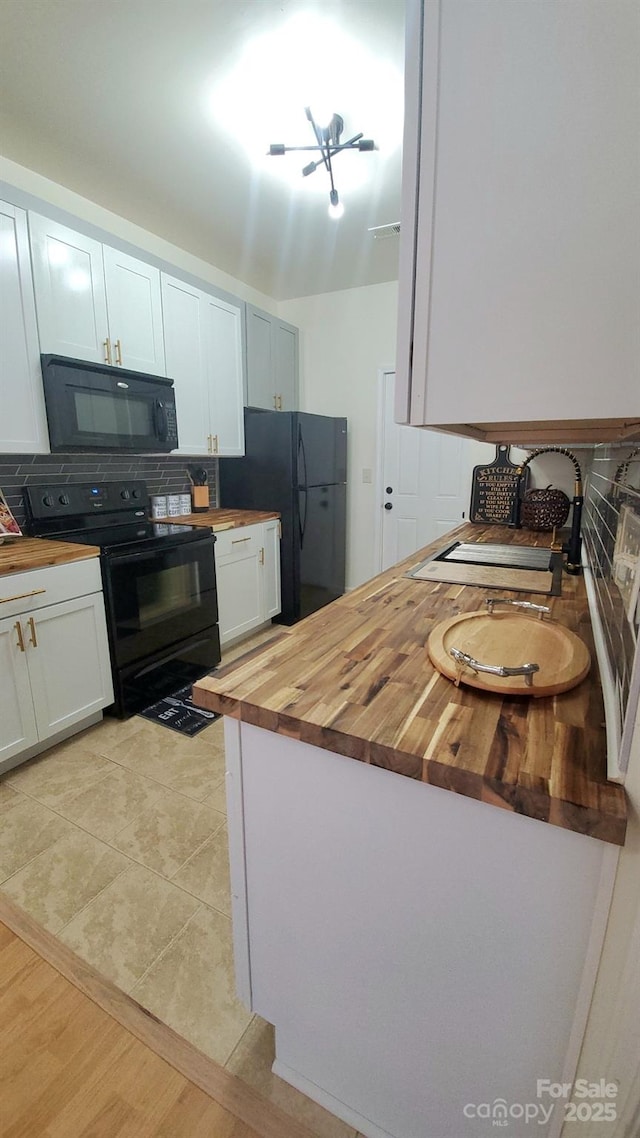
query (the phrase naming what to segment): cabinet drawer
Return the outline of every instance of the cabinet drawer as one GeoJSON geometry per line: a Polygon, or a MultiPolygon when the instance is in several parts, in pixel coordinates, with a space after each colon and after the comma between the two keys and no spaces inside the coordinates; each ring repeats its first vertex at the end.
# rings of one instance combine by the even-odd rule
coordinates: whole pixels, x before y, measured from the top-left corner
{"type": "Polygon", "coordinates": [[[0,577],[0,619],[18,614],[25,611],[32,611],[56,603],[102,590],[102,585],[99,558],[93,557],[84,560],[22,572],[7,575],[0,577]]]}
{"type": "Polygon", "coordinates": [[[262,528],[261,524],[256,524],[223,531],[216,535],[215,552],[216,560],[232,555],[243,556],[257,554],[262,546],[262,528]]]}

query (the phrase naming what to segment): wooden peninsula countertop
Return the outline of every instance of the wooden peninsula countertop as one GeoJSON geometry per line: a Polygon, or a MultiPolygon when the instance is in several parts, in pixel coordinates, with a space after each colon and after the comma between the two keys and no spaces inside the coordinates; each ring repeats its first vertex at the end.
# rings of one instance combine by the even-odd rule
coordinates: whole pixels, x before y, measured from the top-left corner
{"type": "MultiPolygon", "coordinates": [[[[506,697],[455,685],[435,670],[424,647],[434,624],[458,613],[482,609],[487,595],[503,595],[483,588],[418,581],[403,574],[445,543],[442,538],[291,628],[284,629],[271,641],[195,684],[193,697],[199,705],[263,728],[539,820],[619,845],[625,843],[626,801],[623,787],[607,781],[604,708],[583,577],[563,574],[562,597],[548,597],[554,619],[576,632],[588,645],[592,659],[591,673],[573,691],[547,698],[506,697]]],[[[459,540],[548,545],[549,535],[467,524],[453,532],[459,540]]],[[[545,596],[504,592],[508,596],[548,603],[545,596]]]]}
{"type": "Polygon", "coordinates": [[[98,556],[100,552],[99,547],[49,539],[21,536],[11,540],[5,540],[0,546],[0,576],[41,568],[58,565],[98,556]]]}
{"type": "Polygon", "coordinates": [[[273,519],[279,518],[280,514],[276,512],[235,509],[213,508],[206,511],[192,513],[187,515],[169,517],[153,520],[174,524],[197,525],[210,527],[215,532],[261,523],[273,519]]]}

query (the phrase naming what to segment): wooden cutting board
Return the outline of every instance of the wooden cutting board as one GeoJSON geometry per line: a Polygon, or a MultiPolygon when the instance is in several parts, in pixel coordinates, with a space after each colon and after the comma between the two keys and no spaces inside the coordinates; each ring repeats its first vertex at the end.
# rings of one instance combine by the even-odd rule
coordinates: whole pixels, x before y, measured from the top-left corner
{"type": "Polygon", "coordinates": [[[553,587],[553,573],[548,570],[530,570],[493,566],[431,561],[406,575],[415,579],[436,582],[440,582],[536,593],[550,594],[553,587]]]}
{"type": "Polygon", "coordinates": [[[590,654],[584,642],[573,632],[554,621],[520,613],[478,611],[459,615],[437,624],[429,638],[427,648],[432,663],[443,675],[457,683],[463,683],[478,689],[506,695],[547,696],[566,691],[580,683],[590,671],[590,654]],[[459,664],[450,654],[450,649],[455,647],[482,664],[511,667],[519,667],[528,663],[537,663],[540,669],[533,674],[531,686],[527,684],[525,676],[501,676],[474,670],[471,666],[459,664]]]}

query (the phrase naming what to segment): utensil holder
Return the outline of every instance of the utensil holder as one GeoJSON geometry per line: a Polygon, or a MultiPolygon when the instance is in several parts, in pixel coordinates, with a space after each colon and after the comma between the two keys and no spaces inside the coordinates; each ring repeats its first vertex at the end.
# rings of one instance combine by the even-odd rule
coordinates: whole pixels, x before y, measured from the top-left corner
{"type": "Polygon", "coordinates": [[[193,512],[206,512],[209,508],[209,487],[205,485],[193,485],[191,491],[193,512]]]}

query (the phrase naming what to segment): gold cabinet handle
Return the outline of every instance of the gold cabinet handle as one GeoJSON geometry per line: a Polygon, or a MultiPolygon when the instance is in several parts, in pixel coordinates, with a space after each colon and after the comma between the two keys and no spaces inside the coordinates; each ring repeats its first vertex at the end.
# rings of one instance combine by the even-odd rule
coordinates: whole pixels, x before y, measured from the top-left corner
{"type": "Polygon", "coordinates": [[[122,352],[121,343],[120,339],[115,341],[115,361],[116,365],[122,365],[122,352]]]}
{"type": "Polygon", "coordinates": [[[262,565],[266,564],[265,563],[265,552],[264,548],[260,549],[259,559],[259,563],[262,565]]]}
{"type": "Polygon", "coordinates": [[[34,648],[38,647],[35,625],[33,617],[28,617],[28,623],[30,631],[30,640],[31,644],[34,648]]]}
{"type": "Polygon", "coordinates": [[[105,353],[105,363],[112,365],[112,357],[110,339],[108,338],[103,341],[103,345],[105,353]]]}
{"type": "Polygon", "coordinates": [[[278,411],[283,409],[282,400],[282,395],[278,393],[277,399],[278,403],[277,402],[277,407],[278,411]]]}
{"type": "Polygon", "coordinates": [[[275,394],[273,395],[274,409],[278,410],[278,396],[275,394]]]}
{"type": "Polygon", "coordinates": [[[209,434],[207,437],[207,447],[208,453],[212,453],[212,436],[209,434]]]}
{"type": "Polygon", "coordinates": [[[212,450],[213,454],[218,454],[218,438],[217,434],[212,436],[213,443],[212,450]]]}
{"type": "Polygon", "coordinates": [[[24,593],[2,598],[0,598],[0,604],[25,599],[37,595],[46,593],[46,588],[40,588],[24,593]]]}
{"type": "Polygon", "coordinates": [[[249,541],[251,540],[251,536],[247,536],[240,539],[232,539],[231,545],[236,544],[237,544],[249,541]]]}
{"type": "Polygon", "coordinates": [[[22,630],[20,622],[16,621],[14,628],[17,634],[17,645],[21,652],[25,653],[25,648],[22,630]]]}

